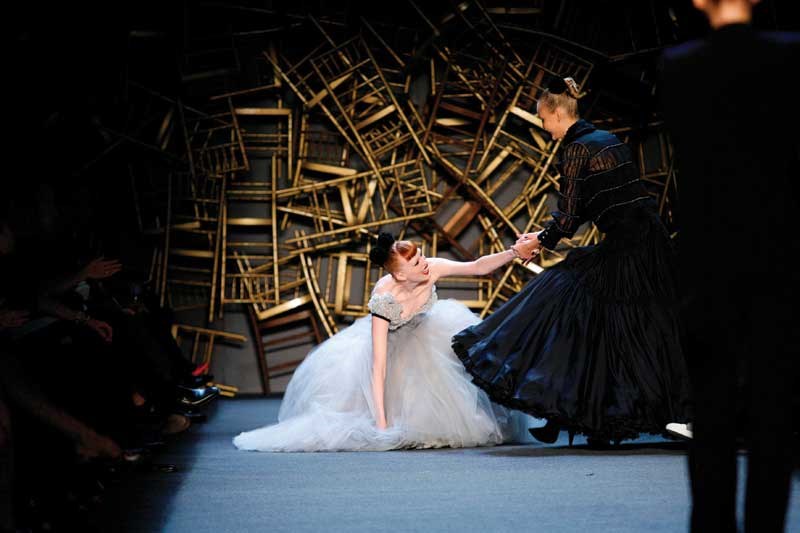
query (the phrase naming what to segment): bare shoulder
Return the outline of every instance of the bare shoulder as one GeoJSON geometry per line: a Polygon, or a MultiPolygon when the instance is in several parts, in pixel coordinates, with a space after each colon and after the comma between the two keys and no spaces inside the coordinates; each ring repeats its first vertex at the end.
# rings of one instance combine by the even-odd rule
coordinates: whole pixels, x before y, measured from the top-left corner
{"type": "Polygon", "coordinates": [[[448,263],[452,263],[453,262],[445,258],[435,257],[428,257],[427,261],[432,274],[440,272],[448,263]]]}
{"type": "Polygon", "coordinates": [[[451,265],[455,263],[461,263],[462,261],[453,260],[445,258],[437,257],[432,257],[427,259],[430,266],[439,267],[451,265]]]}
{"type": "Polygon", "coordinates": [[[430,270],[431,278],[431,282],[435,283],[439,278],[451,275],[468,263],[448,259],[436,257],[427,258],[430,270]]]}
{"type": "Polygon", "coordinates": [[[379,279],[376,283],[371,294],[376,295],[383,295],[381,294],[391,293],[394,284],[394,280],[390,274],[387,274],[379,279]]]}

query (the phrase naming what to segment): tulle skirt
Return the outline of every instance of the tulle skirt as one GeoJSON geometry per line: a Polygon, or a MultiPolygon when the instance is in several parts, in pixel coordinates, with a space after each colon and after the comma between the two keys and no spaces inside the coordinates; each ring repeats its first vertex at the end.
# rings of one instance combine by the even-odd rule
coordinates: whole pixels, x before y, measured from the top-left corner
{"type": "Polygon", "coordinates": [[[535,277],[516,295],[485,320],[455,335],[452,346],[478,385],[497,403],[560,423],[565,428],[591,437],[618,440],[637,438],[639,432],[661,434],[668,422],[686,422],[689,418],[689,379],[681,345],[673,267],[674,256],[669,238],[656,213],[647,206],[632,209],[599,245],[573,250],[564,261],[535,277]]]}
{"type": "Polygon", "coordinates": [[[427,312],[389,334],[385,388],[385,408],[388,430],[377,430],[371,384],[372,366],[371,316],[363,317],[315,348],[295,372],[287,388],[279,413],[279,423],[239,434],[232,442],[242,450],[274,451],[378,451],[405,448],[466,447],[500,444],[511,438],[516,429],[508,410],[491,403],[486,393],[475,386],[451,348],[451,335],[480,321],[466,306],[454,300],[440,300],[427,312]]]}

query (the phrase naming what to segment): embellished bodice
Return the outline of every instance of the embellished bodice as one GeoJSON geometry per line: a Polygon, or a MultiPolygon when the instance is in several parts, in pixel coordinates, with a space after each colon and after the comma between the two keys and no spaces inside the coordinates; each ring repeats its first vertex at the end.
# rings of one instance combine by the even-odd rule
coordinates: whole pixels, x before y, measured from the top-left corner
{"type": "Polygon", "coordinates": [[[602,233],[608,233],[624,218],[628,209],[640,206],[651,198],[643,183],[629,147],[610,132],[597,129],[585,120],[579,120],[567,130],[563,141],[558,166],[560,172],[557,210],[552,213],[554,218],[538,236],[544,248],[553,249],[562,238],[571,238],[583,223],[591,220],[602,233]]]}
{"type": "Polygon", "coordinates": [[[391,293],[373,294],[369,301],[368,306],[371,314],[376,315],[388,321],[390,331],[395,330],[410,323],[417,323],[421,318],[436,302],[438,298],[435,285],[433,286],[427,301],[408,317],[402,317],[403,310],[402,306],[391,293]]]}

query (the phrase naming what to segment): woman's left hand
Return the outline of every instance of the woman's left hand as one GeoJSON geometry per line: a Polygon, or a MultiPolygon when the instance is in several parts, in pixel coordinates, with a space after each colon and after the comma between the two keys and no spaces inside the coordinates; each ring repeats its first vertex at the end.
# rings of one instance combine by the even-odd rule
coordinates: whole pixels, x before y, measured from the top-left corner
{"type": "Polygon", "coordinates": [[[540,244],[535,236],[534,239],[518,243],[512,246],[523,260],[526,263],[531,261],[534,257],[540,253],[540,244]]]}
{"type": "Polygon", "coordinates": [[[517,238],[516,244],[526,243],[527,242],[537,237],[538,233],[527,233],[523,234],[517,234],[517,238]]]}
{"type": "Polygon", "coordinates": [[[15,328],[25,324],[29,319],[29,313],[26,311],[20,310],[0,309],[0,329],[15,328]]]}
{"type": "Polygon", "coordinates": [[[117,260],[106,260],[102,257],[92,260],[84,269],[85,278],[92,279],[105,279],[119,272],[122,268],[121,263],[117,260]]]}

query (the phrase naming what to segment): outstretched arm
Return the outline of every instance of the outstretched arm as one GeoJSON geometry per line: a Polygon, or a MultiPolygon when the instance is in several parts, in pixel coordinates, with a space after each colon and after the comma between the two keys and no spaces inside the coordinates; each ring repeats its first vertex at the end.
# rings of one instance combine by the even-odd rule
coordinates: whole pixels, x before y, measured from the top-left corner
{"type": "Polygon", "coordinates": [[[501,252],[482,256],[473,261],[465,262],[461,262],[440,258],[432,258],[428,259],[432,274],[435,279],[448,276],[460,275],[469,276],[476,276],[485,275],[508,263],[519,255],[512,249],[501,252]]]}
{"type": "Polygon", "coordinates": [[[372,380],[372,390],[375,409],[376,424],[379,429],[386,429],[387,425],[384,404],[384,396],[388,342],[388,333],[389,323],[387,319],[374,315],[372,317],[372,335],[373,357],[372,380]]]}
{"type": "Polygon", "coordinates": [[[102,256],[92,260],[77,272],[54,279],[46,281],[43,284],[46,290],[52,294],[62,294],[82,282],[88,279],[105,279],[115,274],[121,270],[122,266],[118,260],[105,260],[102,256]]]}
{"type": "Polygon", "coordinates": [[[37,306],[38,310],[45,314],[56,317],[63,320],[70,321],[86,325],[93,330],[106,342],[111,342],[113,333],[111,326],[106,322],[89,317],[86,313],[68,308],[54,299],[45,292],[41,292],[38,296],[37,301],[37,306]]]}

